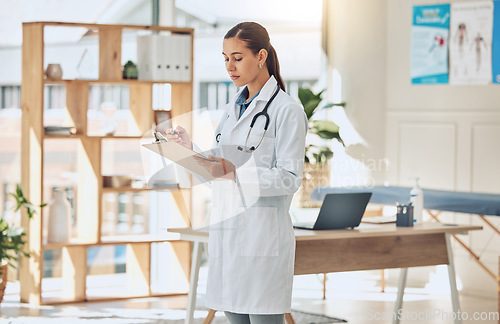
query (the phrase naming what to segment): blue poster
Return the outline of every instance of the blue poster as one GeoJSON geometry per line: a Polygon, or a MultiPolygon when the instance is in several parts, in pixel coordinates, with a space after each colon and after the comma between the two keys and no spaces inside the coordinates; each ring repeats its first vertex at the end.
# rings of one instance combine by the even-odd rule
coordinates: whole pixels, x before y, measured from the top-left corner
{"type": "Polygon", "coordinates": [[[500,84],[500,1],[494,1],[493,27],[492,48],[492,77],[493,83],[500,84]]]}
{"type": "Polygon", "coordinates": [[[439,5],[413,6],[413,20],[411,46],[411,64],[410,64],[412,84],[444,84],[448,83],[448,47],[450,12],[450,4],[443,4],[439,5]]]}

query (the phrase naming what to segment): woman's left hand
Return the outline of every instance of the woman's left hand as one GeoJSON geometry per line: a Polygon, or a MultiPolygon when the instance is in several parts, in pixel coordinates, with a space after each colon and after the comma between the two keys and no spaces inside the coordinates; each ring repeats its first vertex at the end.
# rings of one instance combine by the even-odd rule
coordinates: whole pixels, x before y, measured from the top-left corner
{"type": "Polygon", "coordinates": [[[209,154],[208,158],[209,160],[203,158],[195,157],[199,164],[206,168],[209,172],[214,178],[221,178],[235,181],[235,167],[233,163],[226,159],[222,158],[215,157],[209,154]]]}

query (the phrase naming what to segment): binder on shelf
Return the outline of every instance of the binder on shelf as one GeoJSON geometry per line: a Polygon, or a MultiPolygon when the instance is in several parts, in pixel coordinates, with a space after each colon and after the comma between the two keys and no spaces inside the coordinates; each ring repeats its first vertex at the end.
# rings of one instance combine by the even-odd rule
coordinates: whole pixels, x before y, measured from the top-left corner
{"type": "Polygon", "coordinates": [[[158,35],[141,35],[137,36],[137,57],[138,79],[141,80],[164,81],[183,81],[187,82],[191,81],[192,58],[191,53],[191,36],[182,34],[158,35]]]}
{"type": "Polygon", "coordinates": [[[44,131],[45,135],[57,135],[68,136],[76,134],[76,129],[75,127],[57,126],[44,126],[44,131]]]}
{"type": "Polygon", "coordinates": [[[161,75],[161,80],[176,81],[174,77],[174,68],[175,70],[174,61],[175,49],[172,43],[172,35],[160,35],[158,41],[158,47],[160,52],[159,55],[162,68],[161,75]]]}
{"type": "Polygon", "coordinates": [[[181,81],[184,81],[189,82],[191,79],[191,37],[188,35],[179,35],[182,40],[181,53],[181,81]]]}
{"type": "Polygon", "coordinates": [[[137,35],[137,58],[138,80],[153,80],[153,66],[152,68],[153,61],[153,57],[150,50],[152,46],[153,39],[153,35],[137,35]]]}
{"type": "Polygon", "coordinates": [[[171,36],[171,44],[170,51],[172,51],[173,55],[172,62],[173,60],[173,71],[172,80],[177,81],[181,81],[182,79],[181,69],[182,61],[182,41],[181,37],[182,35],[175,34],[171,36]]]}
{"type": "Polygon", "coordinates": [[[158,81],[166,80],[164,76],[164,66],[163,62],[164,58],[164,50],[161,43],[161,38],[164,36],[158,35],[139,35],[137,38],[137,58],[138,78],[139,80],[158,81]]]}

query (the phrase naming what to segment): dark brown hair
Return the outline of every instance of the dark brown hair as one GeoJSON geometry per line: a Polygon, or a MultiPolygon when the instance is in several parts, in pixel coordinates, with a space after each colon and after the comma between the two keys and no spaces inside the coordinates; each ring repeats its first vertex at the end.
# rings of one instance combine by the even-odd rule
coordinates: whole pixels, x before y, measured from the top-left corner
{"type": "Polygon", "coordinates": [[[277,54],[274,48],[270,43],[270,39],[266,29],[258,23],[252,22],[243,22],[238,24],[229,30],[223,38],[226,39],[236,37],[246,43],[247,47],[256,55],[261,49],[265,49],[268,53],[268,56],[266,60],[266,65],[270,75],[274,76],[278,84],[283,91],[286,91],[284,82],[280,74],[280,68],[277,54]]]}

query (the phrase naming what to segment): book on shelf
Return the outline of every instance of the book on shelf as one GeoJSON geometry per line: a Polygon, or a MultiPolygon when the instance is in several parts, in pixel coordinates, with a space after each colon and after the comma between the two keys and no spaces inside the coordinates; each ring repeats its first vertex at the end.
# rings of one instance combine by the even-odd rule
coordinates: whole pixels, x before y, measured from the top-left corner
{"type": "Polygon", "coordinates": [[[75,127],[65,126],[44,126],[44,131],[46,135],[60,135],[67,136],[76,134],[76,129],[75,127]]]}

